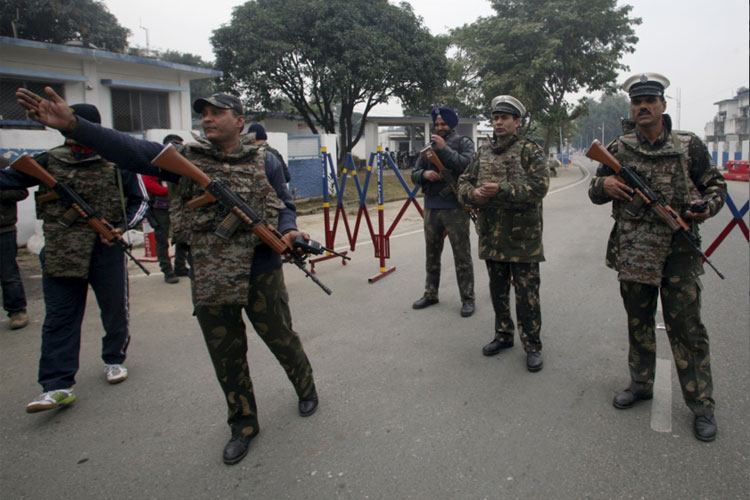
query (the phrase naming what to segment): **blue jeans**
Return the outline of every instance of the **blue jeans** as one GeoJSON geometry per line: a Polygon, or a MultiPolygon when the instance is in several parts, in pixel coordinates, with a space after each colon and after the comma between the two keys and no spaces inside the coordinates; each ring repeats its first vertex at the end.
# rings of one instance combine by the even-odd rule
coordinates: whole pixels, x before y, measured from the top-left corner
{"type": "Polygon", "coordinates": [[[0,285],[2,288],[2,293],[3,307],[9,316],[12,314],[20,312],[26,312],[27,303],[19,269],[16,260],[17,253],[16,230],[0,233],[0,285]]]}

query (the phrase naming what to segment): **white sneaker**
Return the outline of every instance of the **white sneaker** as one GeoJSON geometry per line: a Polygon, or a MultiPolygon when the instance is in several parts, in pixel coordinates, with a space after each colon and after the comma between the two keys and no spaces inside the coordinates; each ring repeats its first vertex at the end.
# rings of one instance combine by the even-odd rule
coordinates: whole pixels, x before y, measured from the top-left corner
{"type": "Polygon", "coordinates": [[[26,413],[34,413],[70,405],[77,399],[73,392],[73,388],[69,388],[50,391],[43,393],[26,406],[26,413]]]}
{"type": "Polygon", "coordinates": [[[128,370],[123,366],[119,364],[105,364],[105,374],[107,382],[111,384],[116,384],[121,382],[128,378],[128,370]]]}

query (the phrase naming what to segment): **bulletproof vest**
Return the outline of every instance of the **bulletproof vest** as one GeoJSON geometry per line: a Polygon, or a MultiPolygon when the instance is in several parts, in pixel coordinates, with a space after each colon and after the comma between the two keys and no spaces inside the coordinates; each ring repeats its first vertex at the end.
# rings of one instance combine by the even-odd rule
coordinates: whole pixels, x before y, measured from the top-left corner
{"type": "MultiPolygon", "coordinates": [[[[523,155],[532,152],[528,149],[537,146],[525,140],[521,140],[516,135],[503,142],[493,142],[488,146],[481,148],[479,152],[479,162],[483,167],[478,173],[476,186],[480,186],[487,182],[501,183],[506,182],[517,184],[524,183],[527,169],[523,155]]],[[[506,209],[522,209],[527,208],[529,204],[512,202],[500,203],[495,202],[496,207],[506,209]]]]}
{"type": "MultiPolygon", "coordinates": [[[[196,305],[247,304],[251,266],[255,248],[261,242],[247,224],[241,223],[229,240],[224,240],[215,234],[216,229],[230,211],[218,203],[209,204],[192,211],[187,208],[186,202],[204,193],[202,187],[184,176],[179,183],[179,201],[170,212],[171,218],[189,239],[195,276],[193,287],[193,300],[196,305]]],[[[228,154],[221,152],[208,143],[191,143],[181,152],[213,180],[224,182],[257,213],[273,226],[277,226],[279,211],[285,207],[268,180],[265,171],[265,151],[243,143],[239,151],[228,154]]]]}
{"type": "MultiPolygon", "coordinates": [[[[659,148],[652,150],[642,144],[634,131],[624,135],[617,140],[617,155],[621,165],[634,167],[638,173],[654,192],[661,195],[667,203],[679,213],[684,212],[690,202],[701,198],[700,194],[689,176],[688,154],[690,141],[694,137],[692,133],[675,131],[668,134],[664,144],[659,148]]],[[[656,221],[659,217],[652,211],[647,209],[638,199],[633,203],[616,202],[613,207],[616,216],[622,220],[637,219],[656,221]]]]}
{"type": "MultiPolygon", "coordinates": [[[[48,277],[70,277],[87,278],[91,256],[99,235],[82,217],[77,218],[70,227],[64,227],[58,221],[70,208],[70,204],[61,198],[41,203],[38,198],[51,190],[45,185],[40,185],[36,195],[37,218],[42,219],[45,239],[45,255],[44,274],[48,277]]],[[[114,225],[123,218],[122,210],[121,195],[115,181],[115,166],[97,155],[79,159],[75,157],[70,146],[65,145],[47,151],[47,170],[57,181],[67,184],[103,218],[114,225]]]]}
{"type": "MultiPolygon", "coordinates": [[[[620,280],[638,282],[658,287],[664,277],[698,275],[703,273],[700,257],[680,239],[675,240],[671,230],[654,212],[648,209],[634,197],[634,201],[628,202],[613,200],[613,214],[617,222],[616,230],[611,234],[607,254],[607,265],[618,270],[620,280]]],[[[617,158],[622,166],[632,166],[656,194],[661,196],[678,213],[683,213],[690,201],[700,199],[700,194],[689,177],[689,142],[696,136],[686,132],[667,132],[665,143],[652,150],[642,144],[634,131],[617,138],[617,158]]]]}

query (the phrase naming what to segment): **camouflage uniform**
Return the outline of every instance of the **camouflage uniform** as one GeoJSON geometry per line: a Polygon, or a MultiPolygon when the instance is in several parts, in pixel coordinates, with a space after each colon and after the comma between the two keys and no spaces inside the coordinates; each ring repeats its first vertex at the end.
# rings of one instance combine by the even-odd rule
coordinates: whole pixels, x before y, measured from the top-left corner
{"type": "MultiPolygon", "coordinates": [[[[452,247],[457,280],[462,303],[473,303],[475,299],[473,267],[470,239],[470,218],[457,199],[449,185],[445,181],[425,182],[422,177],[425,170],[438,171],[436,167],[420,155],[412,173],[412,180],[422,188],[425,196],[424,229],[426,261],[425,266],[426,274],[424,298],[437,300],[441,270],[441,258],[446,233],[452,247]]],[[[473,141],[467,137],[461,136],[452,130],[445,138],[446,146],[442,151],[435,151],[446,169],[450,169],[456,178],[463,172],[470,162],[474,151],[473,141]]]]}
{"type": "Polygon", "coordinates": [[[476,230],[479,236],[479,258],[485,260],[490,278],[490,290],[496,317],[495,328],[497,340],[512,341],[515,329],[510,313],[509,292],[512,277],[516,298],[516,317],[519,324],[519,334],[526,352],[539,352],[543,346],[540,339],[541,315],[539,296],[540,278],[539,265],[544,259],[542,236],[543,221],[542,200],[549,189],[549,171],[539,146],[515,135],[505,140],[497,140],[480,148],[470,166],[458,181],[459,200],[468,206],[479,208],[476,230]],[[484,204],[474,203],[474,189],[487,182],[499,183],[500,189],[497,195],[484,204]]]}
{"type": "MultiPolygon", "coordinates": [[[[298,395],[303,398],[310,395],[314,389],[312,370],[292,325],[280,257],[254,235],[246,224],[241,224],[227,242],[213,233],[229,212],[219,203],[208,204],[194,211],[187,209],[186,202],[205,191],[191,180],[154,167],[151,162],[163,148],[161,144],[138,140],[114,130],[96,127],[78,117],[78,124],[71,136],[82,143],[101,145],[99,152],[112,159],[131,158],[130,169],[178,183],[177,194],[170,202],[170,215],[173,226],[181,238],[187,238],[190,246],[193,278],[191,282],[194,313],[199,322],[220,384],[226,396],[229,423],[233,437],[253,435],[258,429],[254,395],[246,359],[247,339],[241,316],[243,308],[257,331],[288,373],[298,395]]],[[[283,183],[283,175],[271,154],[249,144],[245,136],[235,151],[227,154],[204,139],[178,149],[211,178],[225,183],[271,224],[283,230],[294,230],[295,207],[283,183]]]]}
{"type": "MultiPolygon", "coordinates": [[[[218,380],[225,394],[228,407],[228,422],[234,437],[251,435],[258,431],[257,409],[246,356],[247,339],[241,314],[243,309],[257,332],[284,368],[300,399],[310,394],[313,389],[312,370],[297,333],[293,329],[282,269],[255,269],[255,252],[270,252],[245,223],[241,224],[227,243],[213,232],[229,212],[216,202],[191,212],[186,207],[187,201],[203,193],[203,189],[191,180],[183,177],[179,182],[180,201],[171,214],[188,233],[194,277],[192,288],[195,313],[201,327],[218,380]]],[[[181,152],[212,179],[224,181],[271,225],[277,226],[279,213],[285,206],[268,180],[265,169],[265,149],[244,144],[228,156],[207,142],[188,144],[181,152]]]]}
{"type": "MultiPolygon", "coordinates": [[[[606,265],[618,271],[620,289],[628,319],[631,390],[644,394],[652,394],[656,358],[655,317],[657,297],[660,293],[665,323],[686,405],[698,416],[709,416],[713,414],[712,384],[708,336],[700,317],[700,295],[702,287],[698,276],[703,273],[702,257],[681,238],[676,238],[665,223],[638,202],[611,200],[603,191],[604,177],[615,174],[608,166],[600,165],[589,187],[589,197],[596,205],[613,201],[612,212],[615,223],[610,235],[607,248],[606,265]]],[[[624,134],[607,147],[624,166],[633,166],[651,188],[678,213],[683,214],[692,201],[707,200],[711,217],[723,207],[726,195],[726,183],[718,171],[712,164],[705,145],[692,132],[672,131],[669,116],[664,114],[664,129],[660,138],[652,145],[634,126],[631,120],[624,121],[624,134]]]]}

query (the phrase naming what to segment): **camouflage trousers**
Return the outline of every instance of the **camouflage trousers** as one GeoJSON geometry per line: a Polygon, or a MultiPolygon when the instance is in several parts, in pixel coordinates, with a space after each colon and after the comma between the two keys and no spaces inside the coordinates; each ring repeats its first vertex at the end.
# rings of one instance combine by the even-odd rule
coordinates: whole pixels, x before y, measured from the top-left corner
{"type": "Polygon", "coordinates": [[[489,278],[490,292],[495,314],[495,335],[498,340],[509,342],[513,342],[515,327],[511,317],[510,302],[510,292],[511,278],[514,285],[516,312],[520,339],[526,352],[538,352],[542,350],[540,335],[542,320],[540,302],[540,268],[539,263],[521,263],[486,260],[489,278]]]}
{"type": "Polygon", "coordinates": [[[684,399],[688,407],[697,415],[711,416],[715,405],[712,396],[712,382],[708,333],[700,318],[700,285],[695,277],[673,277],[664,279],[660,287],[625,281],[620,281],[620,290],[628,318],[629,350],[628,358],[631,378],[631,389],[649,393],[653,391],[656,357],[655,318],[658,297],[660,292],[664,319],[684,399]]]}
{"type": "Polygon", "coordinates": [[[425,297],[432,299],[437,299],[441,272],[441,257],[444,245],[445,235],[447,233],[453,252],[457,281],[462,302],[475,302],[473,265],[471,255],[470,232],[470,220],[468,214],[461,208],[454,209],[424,209],[424,231],[426,255],[426,268],[425,297]]]}
{"type": "Polygon", "coordinates": [[[299,398],[307,396],[314,386],[311,366],[303,349],[299,336],[292,328],[292,320],[282,270],[278,269],[251,278],[248,304],[244,306],[236,305],[196,306],[195,314],[201,327],[217,378],[225,395],[228,408],[228,423],[234,437],[253,434],[258,430],[257,408],[246,355],[248,345],[242,313],[244,309],[255,330],[283,367],[299,398]]]}

